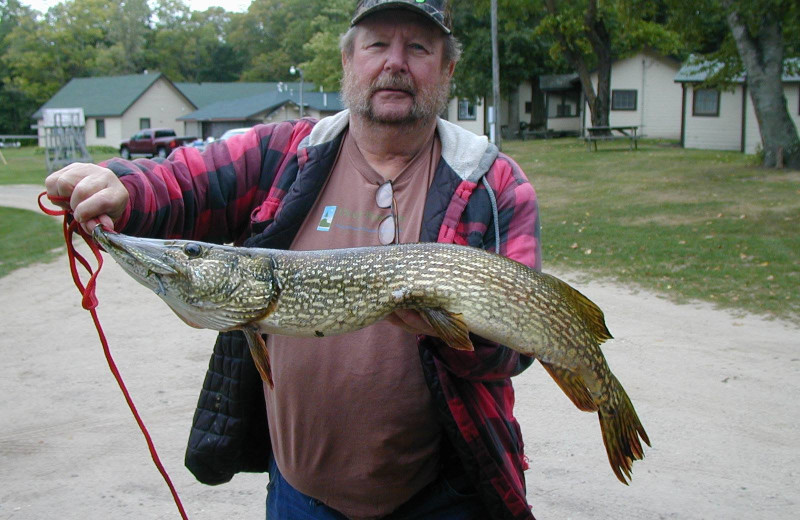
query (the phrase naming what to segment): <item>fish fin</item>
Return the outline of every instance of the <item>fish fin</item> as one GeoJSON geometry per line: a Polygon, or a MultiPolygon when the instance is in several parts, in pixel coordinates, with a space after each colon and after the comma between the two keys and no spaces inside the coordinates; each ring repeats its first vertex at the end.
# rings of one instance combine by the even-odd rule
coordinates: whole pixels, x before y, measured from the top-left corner
{"type": "Polygon", "coordinates": [[[541,362],[542,365],[548,373],[579,410],[590,412],[598,411],[598,408],[591,396],[582,378],[576,373],[549,363],[541,362]]]}
{"type": "Polygon", "coordinates": [[[270,388],[274,388],[274,383],[272,378],[270,361],[267,346],[262,336],[256,327],[252,326],[246,326],[241,328],[247,340],[251,355],[255,365],[263,381],[267,382],[270,388]]]}
{"type": "Polygon", "coordinates": [[[451,347],[457,350],[473,351],[474,347],[469,337],[469,331],[460,314],[452,313],[442,309],[420,309],[419,311],[428,321],[437,333],[439,337],[451,347]]]}
{"type": "Polygon", "coordinates": [[[587,297],[566,283],[554,277],[559,287],[559,292],[572,304],[583,321],[587,324],[589,331],[599,345],[613,337],[607,327],[605,321],[603,312],[598,306],[587,297]]]}
{"type": "Polygon", "coordinates": [[[627,485],[631,477],[631,470],[633,461],[642,459],[644,455],[642,446],[639,439],[640,437],[647,445],[651,446],[649,439],[638,417],[628,396],[616,378],[612,375],[612,383],[619,398],[619,402],[615,408],[601,407],[598,414],[604,443],[613,472],[621,482],[627,485]]]}

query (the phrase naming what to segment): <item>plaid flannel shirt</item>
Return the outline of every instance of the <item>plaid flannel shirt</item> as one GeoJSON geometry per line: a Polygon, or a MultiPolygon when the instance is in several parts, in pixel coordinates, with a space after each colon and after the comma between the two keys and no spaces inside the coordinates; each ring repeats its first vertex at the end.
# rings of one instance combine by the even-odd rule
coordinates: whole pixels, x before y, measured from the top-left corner
{"type": "MultiPolygon", "coordinates": [[[[193,148],[179,148],[166,160],[107,161],[106,165],[119,176],[131,196],[127,209],[115,226],[125,234],[166,238],[184,238],[241,244],[250,236],[247,245],[266,247],[288,247],[330,172],[342,134],[334,130],[314,143],[308,139],[317,121],[305,119],[297,121],[257,126],[251,131],[223,142],[211,143],[203,153],[193,148]]],[[[519,424],[513,416],[514,394],[510,378],[524,371],[533,360],[497,344],[473,336],[474,352],[455,351],[436,338],[419,336],[420,352],[426,379],[437,403],[440,419],[465,468],[494,518],[525,519],[534,518],[525,498],[524,471],[527,467],[519,424]]],[[[536,194],[517,163],[495,150],[477,169],[474,164],[458,166],[474,170],[467,176],[455,172],[446,157],[461,158],[465,146],[475,147],[474,138],[464,142],[464,131],[439,120],[439,133],[444,152],[426,201],[420,240],[458,243],[496,251],[495,235],[500,237],[499,253],[532,267],[540,269],[539,221],[536,194]]],[[[483,146],[491,153],[493,145],[483,146]]]]}

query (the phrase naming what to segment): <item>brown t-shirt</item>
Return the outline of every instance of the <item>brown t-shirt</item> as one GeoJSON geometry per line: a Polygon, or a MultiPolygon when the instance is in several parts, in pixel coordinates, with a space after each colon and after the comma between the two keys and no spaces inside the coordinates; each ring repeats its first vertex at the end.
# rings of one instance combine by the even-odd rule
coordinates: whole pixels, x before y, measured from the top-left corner
{"type": "MultiPolygon", "coordinates": [[[[352,333],[314,339],[270,335],[268,343],[275,389],[264,387],[273,449],[279,469],[291,486],[354,519],[385,516],[436,478],[441,430],[435,416],[432,398],[424,380],[415,336],[384,321],[352,333]]],[[[379,222],[392,210],[377,207],[374,194],[384,179],[367,163],[349,133],[344,139],[333,171],[290,248],[304,250],[379,245],[377,230],[379,222]]],[[[441,153],[441,144],[435,135],[393,182],[401,242],[418,242],[425,198],[441,153]]]]}

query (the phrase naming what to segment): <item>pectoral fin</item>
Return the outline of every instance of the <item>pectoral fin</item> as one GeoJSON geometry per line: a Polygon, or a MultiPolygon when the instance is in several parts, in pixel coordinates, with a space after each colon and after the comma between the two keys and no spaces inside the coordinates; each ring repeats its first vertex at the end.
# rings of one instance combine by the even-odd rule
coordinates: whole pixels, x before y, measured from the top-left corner
{"type": "Polygon", "coordinates": [[[562,390],[579,409],[583,411],[592,412],[597,411],[598,407],[594,402],[582,378],[577,374],[568,370],[545,362],[541,362],[542,365],[562,390]]]}
{"type": "Polygon", "coordinates": [[[270,361],[267,346],[262,336],[256,327],[250,326],[246,326],[241,329],[247,339],[251,355],[255,365],[261,376],[262,380],[267,382],[271,388],[274,388],[274,383],[272,378],[270,361]]]}
{"type": "Polygon", "coordinates": [[[440,338],[446,342],[450,347],[458,350],[473,351],[474,347],[469,337],[469,331],[460,314],[454,314],[442,309],[421,309],[420,313],[424,315],[435,330],[440,338]]]}

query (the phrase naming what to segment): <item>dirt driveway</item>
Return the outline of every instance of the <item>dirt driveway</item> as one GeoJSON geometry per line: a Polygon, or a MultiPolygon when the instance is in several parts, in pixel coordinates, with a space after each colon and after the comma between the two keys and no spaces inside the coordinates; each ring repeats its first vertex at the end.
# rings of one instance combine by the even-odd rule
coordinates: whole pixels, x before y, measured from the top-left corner
{"type": "MultiPolygon", "coordinates": [[[[577,411],[537,363],[515,380],[518,413],[532,466],[527,475],[529,500],[539,519],[731,519],[794,519],[800,510],[800,329],[787,323],[718,311],[705,304],[675,305],[655,295],[615,285],[589,281],[568,273],[556,273],[573,283],[603,308],[615,339],[603,346],[611,367],[626,388],[654,445],[634,467],[632,485],[623,487],[614,477],[606,460],[596,416],[577,411]]],[[[51,263],[21,269],[0,280],[0,351],[3,373],[0,379],[0,519],[179,518],[168,491],[149,457],[146,446],[106,365],[89,313],[82,309],[64,258],[51,263]]],[[[264,518],[264,475],[239,475],[230,483],[213,488],[197,483],[182,464],[185,441],[215,334],[188,328],[151,293],[135,283],[109,260],[98,281],[98,312],[120,370],[192,519],[264,518]]],[[[27,208],[38,189],[0,187],[0,205],[14,205],[10,192],[27,208]]]]}

